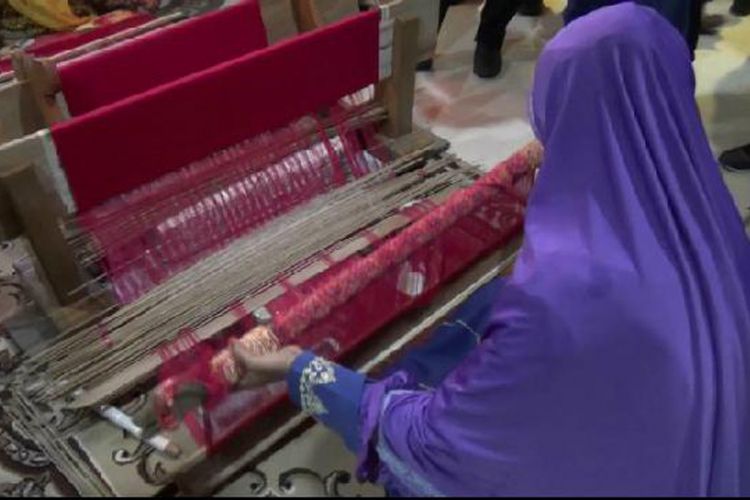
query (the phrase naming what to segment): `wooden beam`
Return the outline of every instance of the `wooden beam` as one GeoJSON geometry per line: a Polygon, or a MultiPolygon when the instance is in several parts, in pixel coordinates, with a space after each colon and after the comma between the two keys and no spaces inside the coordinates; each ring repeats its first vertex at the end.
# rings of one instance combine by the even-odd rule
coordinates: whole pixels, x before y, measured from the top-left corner
{"type": "Polygon", "coordinates": [[[413,111],[416,73],[416,65],[418,61],[418,45],[420,22],[416,17],[403,19],[397,18],[394,22],[394,27],[392,53],[392,72],[391,77],[380,83],[377,90],[377,95],[387,112],[388,118],[383,130],[385,134],[391,137],[398,137],[411,133],[413,126],[413,111]]]}
{"type": "Polygon", "coordinates": [[[0,183],[0,239],[4,240],[10,240],[19,237],[23,232],[23,227],[16,214],[14,206],[11,197],[3,183],[0,183]]]}
{"type": "Polygon", "coordinates": [[[357,0],[292,0],[292,3],[295,19],[300,32],[309,31],[340,20],[359,11],[357,0]]]}
{"type": "Polygon", "coordinates": [[[14,81],[4,84],[0,84],[0,144],[14,140],[37,131],[45,127],[46,123],[37,105],[28,81],[14,81]]]}
{"type": "Polygon", "coordinates": [[[0,174],[0,180],[7,195],[18,222],[33,248],[42,271],[60,305],[68,305],[81,298],[82,292],[79,288],[83,282],[73,255],[59,224],[61,213],[56,203],[44,190],[32,164],[26,164],[21,167],[0,174]]]}
{"type": "Polygon", "coordinates": [[[298,34],[299,30],[295,17],[295,9],[292,8],[292,0],[259,0],[263,22],[267,32],[268,42],[272,45],[282,40],[294,37],[298,34]]]}
{"type": "Polygon", "coordinates": [[[439,2],[432,0],[377,0],[381,8],[387,8],[390,12],[391,18],[402,18],[417,17],[420,21],[420,30],[418,44],[418,57],[420,61],[433,57],[437,41],[439,14],[439,2]]]}
{"type": "Polygon", "coordinates": [[[56,67],[53,61],[46,59],[36,59],[22,52],[15,52],[12,56],[13,66],[16,78],[20,82],[28,82],[31,92],[40,112],[49,126],[64,120],[64,113],[56,103],[56,95],[60,89],[60,82],[56,67]]]}

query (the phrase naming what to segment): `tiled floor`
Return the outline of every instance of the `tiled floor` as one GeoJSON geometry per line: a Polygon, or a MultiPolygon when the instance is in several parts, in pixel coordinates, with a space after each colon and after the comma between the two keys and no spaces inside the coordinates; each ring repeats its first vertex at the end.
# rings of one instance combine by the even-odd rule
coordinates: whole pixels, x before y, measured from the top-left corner
{"type": "MultiPolygon", "coordinates": [[[[536,59],[545,42],[553,36],[562,23],[558,13],[564,4],[563,0],[546,0],[551,12],[539,19],[516,17],[510,25],[504,52],[504,68],[500,78],[486,81],[474,77],[471,72],[473,40],[478,14],[478,3],[467,2],[450,10],[443,31],[440,35],[434,73],[418,75],[416,120],[451,141],[459,156],[489,167],[532,138],[532,133],[526,117],[526,98],[536,59]]],[[[742,20],[727,15],[726,23],[718,37],[702,37],[696,58],[697,98],[708,135],[717,154],[723,149],[750,142],[750,17],[742,20]]],[[[726,173],[725,178],[745,219],[750,223],[750,174],[726,173]]],[[[731,0],[715,0],[709,4],[709,12],[727,14],[731,0]]]]}

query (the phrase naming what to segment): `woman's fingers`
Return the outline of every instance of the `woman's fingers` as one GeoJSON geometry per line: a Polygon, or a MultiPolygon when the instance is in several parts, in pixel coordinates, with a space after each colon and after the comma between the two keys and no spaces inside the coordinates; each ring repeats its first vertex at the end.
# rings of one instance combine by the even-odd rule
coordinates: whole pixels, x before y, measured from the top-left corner
{"type": "Polygon", "coordinates": [[[234,339],[230,343],[230,350],[242,376],[237,387],[246,389],[259,387],[267,384],[284,380],[294,360],[302,351],[297,346],[287,346],[277,351],[261,355],[255,354],[242,343],[234,339]]]}
{"type": "Polygon", "coordinates": [[[230,340],[230,349],[237,363],[244,368],[244,371],[252,371],[256,369],[256,361],[257,357],[252,354],[242,343],[235,339],[230,340]]]}
{"type": "Polygon", "coordinates": [[[259,357],[255,356],[240,341],[232,340],[230,343],[230,349],[239,368],[242,375],[236,387],[240,389],[252,389],[260,387],[268,383],[268,379],[259,357]]]}

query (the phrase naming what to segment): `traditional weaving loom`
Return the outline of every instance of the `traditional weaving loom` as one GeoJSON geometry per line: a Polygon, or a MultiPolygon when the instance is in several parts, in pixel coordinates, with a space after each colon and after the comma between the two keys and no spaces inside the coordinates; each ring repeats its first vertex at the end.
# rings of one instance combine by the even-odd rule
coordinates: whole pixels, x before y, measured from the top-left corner
{"type": "Polygon", "coordinates": [[[54,125],[49,132],[0,147],[0,222],[6,235],[24,234],[30,241],[53,302],[66,307],[47,308],[61,332],[52,340],[27,351],[6,382],[2,404],[81,495],[148,495],[175,483],[185,493],[207,492],[267,450],[296,423],[279,386],[249,391],[235,387],[238,375],[225,346],[234,337],[260,354],[292,342],[335,359],[367,360],[364,369],[374,368],[391,351],[427,330],[466,294],[502,270],[518,244],[526,199],[540,152],[528,147],[486,174],[446,152],[448,144],[426,132],[412,130],[411,119],[419,22],[415,19],[390,19],[390,10],[373,9],[271,46],[253,49],[54,125]]]}

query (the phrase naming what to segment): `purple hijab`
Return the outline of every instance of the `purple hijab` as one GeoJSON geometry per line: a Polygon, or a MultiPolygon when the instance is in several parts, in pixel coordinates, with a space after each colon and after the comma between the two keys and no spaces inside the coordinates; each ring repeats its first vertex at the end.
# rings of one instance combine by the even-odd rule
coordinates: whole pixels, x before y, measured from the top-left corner
{"type": "Polygon", "coordinates": [[[434,392],[411,390],[403,374],[368,386],[360,408],[362,444],[360,477],[380,481],[400,494],[469,495],[750,495],[750,243],[711,153],[694,100],[694,80],[688,50],[677,31],[653,10],[628,3],[601,9],[570,24],[546,47],[539,61],[533,89],[532,120],[547,154],[528,208],[525,242],[514,274],[498,296],[485,340],[434,392]]]}

